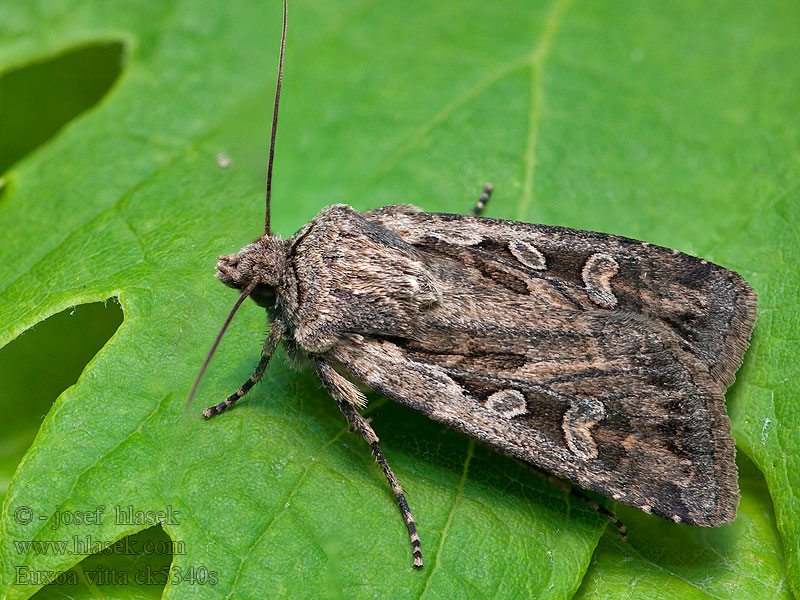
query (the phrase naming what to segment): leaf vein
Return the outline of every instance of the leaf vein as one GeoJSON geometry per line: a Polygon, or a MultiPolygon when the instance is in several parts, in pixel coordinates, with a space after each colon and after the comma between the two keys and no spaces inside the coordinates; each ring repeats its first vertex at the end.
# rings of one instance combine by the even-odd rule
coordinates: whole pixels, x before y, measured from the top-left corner
{"type": "Polygon", "coordinates": [[[528,132],[526,144],[523,186],[523,194],[518,207],[517,220],[524,220],[533,198],[533,190],[538,138],[542,113],[543,93],[542,74],[547,60],[551,52],[554,39],[563,20],[564,14],[571,0],[556,0],[553,4],[546,19],[542,33],[534,49],[528,57],[531,72],[530,91],[530,101],[528,117],[528,132]]]}
{"type": "Polygon", "coordinates": [[[448,513],[447,519],[441,535],[434,561],[434,566],[426,579],[420,598],[425,596],[429,588],[434,575],[439,568],[441,556],[449,530],[452,524],[456,510],[463,496],[463,492],[466,481],[471,460],[474,455],[475,443],[474,439],[470,437],[467,448],[467,454],[465,460],[461,478],[454,501],[448,513]]]}

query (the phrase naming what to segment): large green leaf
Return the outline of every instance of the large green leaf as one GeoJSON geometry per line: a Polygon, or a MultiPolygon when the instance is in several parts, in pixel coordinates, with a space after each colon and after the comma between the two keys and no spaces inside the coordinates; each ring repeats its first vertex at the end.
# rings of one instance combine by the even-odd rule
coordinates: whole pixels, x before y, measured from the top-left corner
{"type": "MultiPolygon", "coordinates": [[[[413,202],[429,210],[465,212],[487,179],[497,187],[489,215],[619,233],[697,254],[741,272],[760,292],[759,319],[754,342],[727,400],[739,449],[757,465],[741,459],[743,500],[736,523],[712,531],[676,525],[623,509],[632,542],[617,542],[601,518],[511,461],[375,395],[368,411],[419,521],[427,567],[412,571],[408,540],[390,494],[364,443],[348,433],[339,413],[310,373],[293,373],[279,353],[260,387],[234,410],[206,424],[196,412],[183,416],[185,393],[235,295],[212,279],[216,255],[237,249],[262,231],[263,176],[280,22],[279,2],[101,2],[8,0],[0,5],[0,73],[90,44],[124,43],[127,57],[119,79],[102,101],[10,169],[0,205],[0,345],[65,307],[117,296],[125,314],[121,328],[50,411],[10,485],[0,524],[0,590],[10,598],[28,597],[39,585],[20,582],[19,571],[67,570],[82,556],[24,553],[15,542],[72,540],[75,535],[111,542],[147,527],[113,520],[113,507],[178,511],[162,527],[186,552],[176,552],[167,597],[376,596],[482,597],[589,597],[647,596],[653,589],[675,597],[787,597],[800,587],[797,377],[798,207],[800,72],[791,68],[800,50],[800,7],[778,0],[756,3],[522,2],[292,2],[274,191],[273,228],[288,236],[328,204],[342,201],[363,209],[394,202],[413,202]],[[102,506],[112,514],[99,525],[58,525],[57,517],[102,506]]],[[[264,313],[251,303],[242,308],[201,387],[198,409],[236,389],[254,367],[264,332],[264,313]]]]}
{"type": "Polygon", "coordinates": [[[26,332],[12,343],[0,349],[0,411],[14,414],[14,419],[0,422],[0,436],[3,441],[0,445],[0,496],[4,497],[16,467],[33,440],[50,407],[63,390],[77,381],[86,364],[108,341],[122,321],[122,312],[115,303],[95,303],[71,308],[51,317],[44,323],[26,332]],[[48,365],[45,377],[41,365],[46,361],[48,365]]]}

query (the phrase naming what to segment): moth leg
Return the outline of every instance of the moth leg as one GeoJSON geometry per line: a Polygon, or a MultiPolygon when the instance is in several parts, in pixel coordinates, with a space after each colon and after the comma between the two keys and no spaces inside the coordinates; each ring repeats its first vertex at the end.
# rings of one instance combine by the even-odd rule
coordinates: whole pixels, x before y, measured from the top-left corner
{"type": "Polygon", "coordinates": [[[376,434],[366,419],[358,413],[354,406],[346,402],[338,402],[340,410],[355,431],[361,435],[370,446],[376,461],[380,466],[394,494],[407,528],[412,547],[413,565],[418,568],[422,567],[423,563],[419,536],[416,530],[416,523],[404,495],[404,491],[396,476],[387,461],[380,447],[376,434]]]}
{"type": "Polygon", "coordinates": [[[236,401],[248,393],[255,384],[261,380],[270,359],[277,347],[285,332],[285,326],[279,321],[275,321],[273,324],[269,334],[263,345],[260,360],[254,371],[245,383],[235,392],[219,403],[203,410],[204,417],[208,419],[222,412],[233,405],[236,401]]]}
{"type": "Polygon", "coordinates": [[[416,530],[415,521],[404,495],[404,491],[397,478],[387,461],[380,447],[378,438],[368,421],[358,412],[352,399],[359,396],[364,397],[357,387],[337,372],[326,361],[319,360],[315,362],[316,371],[325,386],[336,401],[343,415],[352,428],[369,444],[376,461],[380,466],[394,494],[407,528],[412,546],[413,563],[414,567],[422,567],[423,563],[420,545],[420,539],[416,530]]]}
{"type": "Polygon", "coordinates": [[[478,201],[472,211],[473,216],[479,216],[485,207],[485,205],[488,201],[492,191],[493,187],[491,183],[486,183],[480,196],[478,201]]]}
{"type": "Polygon", "coordinates": [[[607,509],[565,481],[549,473],[543,472],[527,463],[520,461],[516,461],[528,469],[534,474],[566,493],[571,495],[602,516],[612,523],[616,527],[620,540],[627,540],[627,528],[617,515],[607,509]]]}

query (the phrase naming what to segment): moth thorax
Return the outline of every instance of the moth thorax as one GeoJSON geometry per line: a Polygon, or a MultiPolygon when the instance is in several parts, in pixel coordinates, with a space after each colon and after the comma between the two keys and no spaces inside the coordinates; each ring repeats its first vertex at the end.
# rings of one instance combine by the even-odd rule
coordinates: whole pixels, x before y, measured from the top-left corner
{"type": "Polygon", "coordinates": [[[245,288],[256,276],[264,286],[280,289],[283,283],[288,249],[286,241],[274,236],[262,236],[252,243],[244,247],[237,254],[223,255],[219,256],[216,277],[226,285],[240,290],[245,288]]]}

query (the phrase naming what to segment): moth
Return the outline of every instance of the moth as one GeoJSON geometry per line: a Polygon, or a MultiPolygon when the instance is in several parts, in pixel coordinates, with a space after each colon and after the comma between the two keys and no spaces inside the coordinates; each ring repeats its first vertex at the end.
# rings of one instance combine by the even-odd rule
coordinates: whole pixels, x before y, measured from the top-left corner
{"type": "Polygon", "coordinates": [[[479,217],[492,188],[486,187],[472,215],[426,213],[411,205],[394,205],[361,212],[342,204],[327,207],[288,240],[270,233],[270,190],[286,33],[285,6],[268,167],[265,234],[235,254],[220,256],[215,277],[241,293],[201,369],[189,399],[236,310],[248,296],[266,308],[271,327],[255,372],[233,395],[202,412],[207,419],[231,407],[259,381],[279,343],[294,362],[309,362],[351,426],[370,446],[394,494],[410,536],[414,566],[422,566],[420,540],[403,489],[381,450],[375,430],[358,411],[367,401],[357,382],[487,445],[593,492],[673,521],[715,527],[736,517],[738,490],[734,443],[723,397],[741,363],[756,317],[756,293],[737,272],[674,250],[615,235],[479,217]]]}

